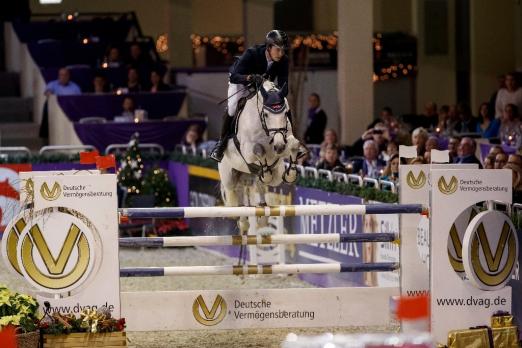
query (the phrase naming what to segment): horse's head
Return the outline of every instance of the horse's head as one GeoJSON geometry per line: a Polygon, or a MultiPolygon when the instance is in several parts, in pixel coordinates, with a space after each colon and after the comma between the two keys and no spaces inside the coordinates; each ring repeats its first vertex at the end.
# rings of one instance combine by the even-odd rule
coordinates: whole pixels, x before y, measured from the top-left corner
{"type": "Polygon", "coordinates": [[[260,116],[263,127],[266,133],[270,138],[270,145],[273,145],[274,150],[277,154],[281,154],[286,150],[288,127],[287,113],[289,112],[289,107],[286,102],[284,95],[286,94],[286,83],[281,90],[276,89],[274,84],[268,81],[267,81],[262,85],[260,87],[260,92],[263,98],[263,107],[260,116]]]}

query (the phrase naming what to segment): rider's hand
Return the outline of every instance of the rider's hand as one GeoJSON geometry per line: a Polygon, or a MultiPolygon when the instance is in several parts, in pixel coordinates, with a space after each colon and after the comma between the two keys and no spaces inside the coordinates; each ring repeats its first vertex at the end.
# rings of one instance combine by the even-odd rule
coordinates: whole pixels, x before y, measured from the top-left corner
{"type": "Polygon", "coordinates": [[[254,75],[250,75],[250,82],[255,85],[257,86],[262,85],[263,81],[263,77],[261,75],[255,74],[254,75]]]}

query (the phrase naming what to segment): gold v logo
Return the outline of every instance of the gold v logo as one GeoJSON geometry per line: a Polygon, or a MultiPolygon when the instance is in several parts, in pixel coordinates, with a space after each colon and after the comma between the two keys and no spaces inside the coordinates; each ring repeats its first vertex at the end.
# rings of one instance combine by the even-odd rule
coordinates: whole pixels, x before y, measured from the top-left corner
{"type": "MultiPolygon", "coordinates": [[[[450,235],[451,243],[453,247],[454,255],[448,250],[448,254],[449,260],[455,272],[465,272],[462,257],[462,242],[458,233],[458,231],[455,223],[453,223],[451,227],[449,235],[450,235]]],[[[471,221],[478,213],[472,207],[470,215],[468,222],[468,226],[471,221]]]]}
{"type": "Polygon", "coordinates": [[[44,182],[40,188],[40,192],[42,196],[45,200],[51,201],[55,200],[59,197],[61,193],[61,188],[57,181],[55,183],[52,188],[53,189],[49,189],[48,184],[44,182]]]}
{"type": "Polygon", "coordinates": [[[10,263],[18,274],[23,275],[20,269],[17,257],[17,246],[21,232],[22,232],[26,225],[25,219],[20,218],[10,230],[5,233],[9,233],[8,234],[6,242],[7,244],[6,250],[7,252],[7,257],[10,263]]]}
{"type": "Polygon", "coordinates": [[[200,294],[196,299],[193,304],[193,314],[196,320],[201,324],[207,326],[211,326],[216,325],[221,322],[224,318],[226,314],[227,310],[227,305],[224,299],[218,294],[215,299],[211,309],[209,310],[202,296],[200,294]],[[217,309],[220,308],[220,312],[216,317],[217,309]],[[200,307],[203,313],[204,319],[200,313],[200,307]]]}
{"type": "Polygon", "coordinates": [[[443,176],[439,179],[438,183],[438,187],[441,193],[448,195],[453,194],[457,189],[457,178],[454,176],[452,176],[450,181],[448,185],[444,177],[443,176]]]}
{"type": "Polygon", "coordinates": [[[508,222],[504,222],[498,243],[494,254],[492,253],[485,229],[482,223],[478,227],[475,235],[472,240],[471,247],[471,260],[474,270],[480,281],[489,286],[495,286],[501,284],[510,276],[516,261],[516,242],[508,222]],[[504,258],[506,246],[507,246],[507,257],[504,258]],[[500,268],[503,258],[505,261],[503,267],[500,268]],[[480,248],[484,257],[480,259],[480,248]],[[487,269],[484,269],[482,260],[485,260],[485,265],[487,269]]]}
{"type": "Polygon", "coordinates": [[[90,258],[89,244],[86,237],[77,226],[73,223],[70,227],[63,245],[57,258],[53,257],[38,225],[32,226],[28,233],[22,241],[21,256],[23,266],[29,277],[42,286],[51,289],[61,289],[66,288],[72,285],[82,278],[88,267],[90,258]],[[74,247],[78,247],[78,261],[71,270],[65,275],[65,269],[69,262],[74,247]],[[33,250],[35,246],[46,268],[49,275],[44,274],[38,267],[35,262],[33,256],[33,250]]]}
{"type": "Polygon", "coordinates": [[[425,185],[426,181],[426,177],[425,173],[421,170],[417,178],[415,176],[412,171],[409,171],[407,175],[406,180],[407,184],[413,189],[419,189],[423,187],[425,185]]]}

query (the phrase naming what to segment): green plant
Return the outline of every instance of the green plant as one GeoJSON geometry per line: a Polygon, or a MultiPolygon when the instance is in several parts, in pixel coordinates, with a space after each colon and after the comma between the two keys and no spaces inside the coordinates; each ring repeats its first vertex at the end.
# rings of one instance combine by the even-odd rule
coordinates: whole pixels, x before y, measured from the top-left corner
{"type": "Polygon", "coordinates": [[[4,286],[0,284],[0,328],[11,325],[22,330],[23,333],[34,331],[36,331],[39,320],[37,311],[39,306],[36,300],[32,296],[12,292],[4,286]]]}

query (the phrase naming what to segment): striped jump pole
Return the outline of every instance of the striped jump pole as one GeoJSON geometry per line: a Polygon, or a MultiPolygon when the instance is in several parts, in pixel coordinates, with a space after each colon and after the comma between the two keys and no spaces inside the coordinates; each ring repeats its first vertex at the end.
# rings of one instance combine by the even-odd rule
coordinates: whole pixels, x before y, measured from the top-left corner
{"type": "Polygon", "coordinates": [[[215,275],[237,275],[286,274],[309,273],[334,273],[357,272],[380,272],[393,271],[399,269],[399,263],[387,262],[381,263],[358,263],[354,264],[332,263],[306,264],[254,265],[232,266],[233,265],[219,266],[184,266],[162,267],[146,267],[124,268],[120,269],[120,277],[153,277],[176,276],[192,276],[215,275]]]}
{"type": "Polygon", "coordinates": [[[285,244],[334,243],[365,242],[392,242],[398,239],[394,233],[355,233],[353,234],[287,234],[265,235],[247,235],[199,236],[165,237],[128,237],[119,239],[119,245],[125,247],[176,247],[199,246],[226,246],[285,244]]]}
{"type": "Polygon", "coordinates": [[[123,208],[118,210],[121,216],[131,218],[215,218],[219,217],[280,216],[288,217],[297,216],[324,215],[354,215],[377,214],[427,214],[427,209],[420,204],[383,204],[351,205],[324,204],[320,205],[288,205],[257,207],[188,207],[166,208],[123,208]]]}

